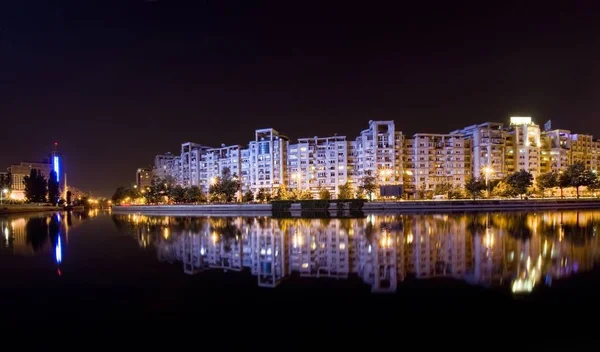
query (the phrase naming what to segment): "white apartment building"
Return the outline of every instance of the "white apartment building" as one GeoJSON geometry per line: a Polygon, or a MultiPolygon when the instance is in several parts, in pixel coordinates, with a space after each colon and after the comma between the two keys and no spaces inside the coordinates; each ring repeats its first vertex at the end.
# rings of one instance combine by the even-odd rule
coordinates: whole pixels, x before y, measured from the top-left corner
{"type": "Polygon", "coordinates": [[[556,171],[555,172],[565,171],[570,164],[571,150],[571,131],[560,129],[555,129],[542,132],[542,138],[543,150],[541,151],[542,155],[542,161],[543,167],[542,172],[556,171]]]}
{"type": "Polygon", "coordinates": [[[248,171],[249,177],[249,187],[255,194],[262,188],[273,191],[281,185],[285,185],[287,178],[287,154],[288,138],[272,128],[260,129],[255,131],[255,140],[249,143],[248,165],[242,167],[242,171],[248,171]]]}
{"type": "Polygon", "coordinates": [[[473,177],[482,179],[486,177],[491,180],[502,179],[507,176],[505,168],[505,146],[506,142],[505,131],[502,123],[487,122],[477,125],[473,125],[458,131],[452,132],[452,134],[463,134],[464,138],[470,141],[471,151],[470,149],[471,159],[472,175],[473,177]]]}
{"type": "Polygon", "coordinates": [[[163,178],[170,176],[177,180],[179,179],[179,173],[181,157],[173,154],[169,152],[164,154],[156,155],[154,164],[153,173],[154,177],[163,178]]]}
{"type": "Polygon", "coordinates": [[[230,171],[231,175],[235,177],[240,177],[242,170],[242,159],[241,146],[237,145],[227,146],[223,145],[219,148],[212,148],[207,150],[200,156],[199,177],[199,185],[204,192],[208,192],[211,183],[215,182],[216,178],[222,176],[223,172],[226,168],[230,171]]]}
{"type": "Polygon", "coordinates": [[[598,149],[593,147],[598,143],[594,141],[592,135],[580,134],[571,134],[571,154],[570,163],[575,163],[580,162],[584,164],[587,169],[597,169],[597,157],[598,149]]]}
{"type": "Polygon", "coordinates": [[[287,184],[293,189],[310,190],[316,198],[320,189],[328,189],[332,195],[337,196],[338,192],[338,186],[345,184],[348,180],[348,144],[345,136],[333,136],[331,137],[324,137],[304,138],[298,139],[298,143],[288,145],[287,169],[288,173],[287,184]]]}
{"type": "Polygon", "coordinates": [[[350,149],[354,165],[354,171],[352,174],[352,181],[360,185],[363,177],[368,175],[376,177],[380,185],[397,185],[402,183],[402,154],[403,138],[401,132],[396,132],[394,121],[376,121],[370,120],[368,129],[362,131],[353,143],[350,149]]]}
{"type": "Polygon", "coordinates": [[[424,191],[433,191],[436,185],[449,184],[456,188],[464,185],[467,178],[471,174],[470,141],[460,134],[432,134],[416,133],[413,138],[405,140],[405,170],[408,176],[404,179],[410,183],[404,186],[413,192],[424,191]]]}
{"type": "Polygon", "coordinates": [[[539,125],[532,122],[531,117],[510,117],[510,125],[507,131],[506,140],[506,152],[508,156],[505,161],[508,174],[522,170],[529,171],[535,179],[541,172],[541,134],[539,125]]]}
{"type": "Polygon", "coordinates": [[[180,153],[181,162],[178,183],[185,187],[196,186],[200,186],[200,160],[202,155],[211,148],[206,146],[191,142],[181,144],[181,155],[180,153]]]}

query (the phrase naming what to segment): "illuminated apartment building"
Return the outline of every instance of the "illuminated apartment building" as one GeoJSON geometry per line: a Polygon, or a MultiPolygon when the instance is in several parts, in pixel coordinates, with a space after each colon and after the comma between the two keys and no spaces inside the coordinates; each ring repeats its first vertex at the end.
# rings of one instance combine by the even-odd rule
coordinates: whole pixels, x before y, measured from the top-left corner
{"type": "Polygon", "coordinates": [[[242,170],[247,170],[249,175],[249,188],[256,194],[261,188],[273,191],[281,185],[285,185],[287,178],[287,155],[288,137],[279,134],[275,129],[268,129],[255,130],[255,140],[249,143],[248,166],[242,165],[242,170]]]}
{"type": "Polygon", "coordinates": [[[156,155],[154,165],[153,172],[153,176],[163,179],[169,176],[174,178],[175,180],[179,179],[180,164],[181,160],[180,156],[174,155],[170,153],[160,155],[156,155]]]}
{"type": "Polygon", "coordinates": [[[571,155],[570,162],[571,164],[578,163],[583,163],[587,169],[595,169],[594,166],[597,166],[597,149],[595,150],[597,143],[593,139],[592,135],[580,134],[572,134],[571,139],[571,155]]]}
{"type": "Polygon", "coordinates": [[[452,132],[452,134],[463,134],[464,138],[470,141],[471,167],[473,177],[482,179],[486,177],[491,180],[501,179],[506,176],[505,163],[505,133],[502,123],[488,122],[477,125],[470,126],[458,131],[452,132]]]}
{"type": "Polygon", "coordinates": [[[570,130],[557,129],[544,131],[542,134],[542,140],[543,148],[541,153],[542,155],[542,163],[543,165],[542,172],[549,172],[553,171],[556,172],[565,171],[570,164],[571,148],[572,136],[570,130]]]}
{"type": "Polygon", "coordinates": [[[410,183],[406,185],[406,189],[418,193],[422,191],[433,191],[436,185],[449,184],[455,187],[460,187],[464,185],[467,178],[471,172],[470,140],[466,139],[460,134],[430,134],[416,133],[413,138],[405,140],[405,162],[404,169],[408,177],[404,178],[410,183]]]}
{"type": "Polygon", "coordinates": [[[185,187],[196,186],[200,186],[200,162],[202,155],[208,150],[212,148],[195,143],[188,142],[182,144],[180,157],[181,161],[179,177],[179,184],[185,187]]]}
{"type": "Polygon", "coordinates": [[[148,168],[138,168],[136,172],[136,185],[138,189],[142,190],[146,188],[151,186],[152,181],[153,173],[152,169],[148,168]]]}
{"type": "Polygon", "coordinates": [[[347,159],[348,151],[348,144],[344,136],[301,138],[297,143],[288,145],[287,166],[288,176],[287,185],[293,189],[309,190],[313,193],[313,197],[317,197],[320,189],[328,189],[332,195],[337,196],[338,192],[338,186],[345,184],[348,180],[348,163],[347,159]]]}
{"type": "Polygon", "coordinates": [[[350,148],[354,169],[352,173],[352,181],[361,186],[363,177],[368,176],[376,177],[380,186],[398,186],[402,184],[403,167],[402,162],[403,136],[401,132],[396,131],[394,121],[376,121],[370,120],[368,129],[362,131],[352,144],[350,148]]]}
{"type": "Polygon", "coordinates": [[[212,148],[208,149],[201,155],[200,160],[199,185],[205,193],[208,192],[211,183],[215,182],[216,178],[222,176],[225,169],[229,169],[230,173],[232,177],[240,177],[242,170],[242,157],[241,148],[239,145],[227,146],[223,145],[219,148],[212,148]]]}
{"type": "Polygon", "coordinates": [[[532,122],[531,117],[510,117],[510,125],[507,130],[506,139],[506,152],[508,156],[505,160],[506,169],[508,174],[524,170],[531,173],[535,179],[541,172],[541,155],[542,148],[540,126],[532,122]]]}

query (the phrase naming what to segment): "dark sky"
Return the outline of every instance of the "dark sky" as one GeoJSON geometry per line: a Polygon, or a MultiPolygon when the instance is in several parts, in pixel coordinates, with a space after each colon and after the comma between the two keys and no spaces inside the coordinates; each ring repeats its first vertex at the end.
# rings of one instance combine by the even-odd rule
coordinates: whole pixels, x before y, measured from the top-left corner
{"type": "Polygon", "coordinates": [[[305,1],[178,1],[174,0],[66,1],[19,1],[0,1],[0,165],[42,158],[57,140],[66,156],[68,178],[74,186],[108,197],[117,186],[133,182],[136,167],[152,164],[154,155],[167,151],[178,152],[181,142],[189,140],[209,145],[248,143],[256,128],[274,127],[292,138],[338,133],[353,137],[372,119],[393,119],[406,134],[421,132],[446,132],[481,121],[506,121],[510,115],[531,115],[540,124],[551,118],[554,126],[600,135],[600,11],[593,1],[565,1],[559,8],[505,1],[497,8],[485,2],[474,3],[413,1],[382,6],[376,1],[345,2],[305,1]]]}

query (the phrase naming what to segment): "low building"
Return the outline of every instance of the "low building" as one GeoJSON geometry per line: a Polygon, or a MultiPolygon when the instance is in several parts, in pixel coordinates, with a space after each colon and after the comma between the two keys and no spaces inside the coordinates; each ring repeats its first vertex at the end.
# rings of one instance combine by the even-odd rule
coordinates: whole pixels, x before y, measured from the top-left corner
{"type": "Polygon", "coordinates": [[[151,186],[152,182],[153,174],[153,170],[150,168],[138,168],[136,172],[136,184],[139,190],[140,189],[144,189],[151,186]]]}
{"type": "Polygon", "coordinates": [[[8,168],[8,172],[12,175],[12,187],[11,198],[17,200],[25,200],[25,177],[30,175],[32,169],[35,169],[43,175],[46,180],[48,179],[50,174],[53,169],[53,165],[49,162],[21,162],[20,164],[12,165],[8,168]]]}

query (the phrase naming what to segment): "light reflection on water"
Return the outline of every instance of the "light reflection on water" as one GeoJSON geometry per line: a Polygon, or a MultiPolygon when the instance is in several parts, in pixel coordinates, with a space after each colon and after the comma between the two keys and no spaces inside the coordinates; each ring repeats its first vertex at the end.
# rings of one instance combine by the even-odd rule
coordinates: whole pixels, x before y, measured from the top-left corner
{"type": "Polygon", "coordinates": [[[0,228],[3,235],[0,239],[0,255],[5,255],[28,256],[36,254],[42,254],[51,252],[54,260],[58,265],[62,262],[64,254],[64,247],[68,244],[69,234],[72,229],[78,226],[81,222],[89,217],[87,213],[59,212],[52,213],[31,214],[23,215],[14,215],[0,219],[0,228]]]}
{"type": "Polygon", "coordinates": [[[537,285],[551,285],[552,281],[593,269],[600,255],[597,233],[600,211],[557,211],[553,212],[523,213],[431,214],[384,216],[370,215],[365,218],[322,219],[251,217],[191,217],[130,215],[112,215],[117,228],[136,237],[141,247],[155,249],[160,261],[182,263],[184,273],[192,274],[211,269],[239,271],[246,270],[257,277],[258,286],[275,287],[292,274],[304,277],[345,279],[355,275],[371,287],[373,292],[394,292],[406,278],[452,278],[483,286],[506,286],[516,293],[531,292],[537,285]]]}

